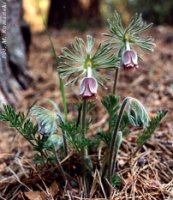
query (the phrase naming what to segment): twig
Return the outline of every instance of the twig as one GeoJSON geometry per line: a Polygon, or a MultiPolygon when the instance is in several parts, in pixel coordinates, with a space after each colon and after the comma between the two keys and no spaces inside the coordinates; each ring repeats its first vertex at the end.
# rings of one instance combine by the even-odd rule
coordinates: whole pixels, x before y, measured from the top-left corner
{"type": "Polygon", "coordinates": [[[15,172],[9,167],[8,166],[9,171],[13,174],[18,182],[25,187],[30,191],[32,191],[28,186],[21,182],[19,178],[15,172]]]}

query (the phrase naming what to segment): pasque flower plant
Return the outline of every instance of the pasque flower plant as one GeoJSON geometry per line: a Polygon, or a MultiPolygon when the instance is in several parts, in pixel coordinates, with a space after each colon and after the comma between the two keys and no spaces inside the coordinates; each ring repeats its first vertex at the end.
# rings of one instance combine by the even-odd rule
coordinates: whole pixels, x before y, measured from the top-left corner
{"type": "MultiPolygon", "coordinates": [[[[107,33],[103,34],[108,37],[107,38],[106,43],[110,44],[115,50],[120,60],[120,62],[119,66],[123,66],[126,69],[131,69],[138,68],[138,59],[139,55],[137,53],[134,49],[137,47],[143,50],[152,51],[154,46],[153,38],[149,36],[142,36],[141,33],[142,33],[149,29],[152,25],[152,23],[148,24],[146,23],[142,20],[142,16],[141,14],[137,14],[132,18],[127,27],[124,27],[122,21],[120,14],[116,11],[112,19],[108,20],[109,24],[109,33],[107,33]]],[[[119,68],[116,68],[115,73],[113,92],[115,95],[118,80],[119,68]]]]}
{"type": "Polygon", "coordinates": [[[143,129],[137,139],[136,149],[139,150],[142,145],[150,138],[156,128],[158,127],[161,120],[165,115],[167,111],[159,111],[156,116],[150,120],[147,111],[140,101],[133,97],[127,97],[121,102],[116,90],[119,71],[122,66],[126,69],[138,69],[139,64],[138,61],[139,54],[135,46],[145,50],[152,50],[154,45],[152,37],[141,37],[141,33],[152,26],[144,23],[140,15],[136,15],[132,18],[127,27],[123,27],[120,14],[115,12],[114,18],[109,21],[109,33],[105,34],[107,38],[104,42],[94,48],[94,38],[88,34],[85,41],[76,37],[70,48],[63,48],[60,56],[57,56],[52,42],[52,48],[57,61],[57,66],[64,109],[64,114],[55,102],[49,101],[52,106],[52,110],[44,108],[40,106],[33,106],[30,111],[30,116],[20,112],[16,112],[11,106],[4,105],[3,110],[0,114],[0,121],[5,121],[9,122],[11,126],[17,129],[30,143],[37,153],[35,159],[36,162],[43,166],[47,164],[57,165],[67,187],[71,189],[75,179],[75,184],[80,185],[82,180],[84,197],[91,198],[90,189],[94,186],[101,190],[106,200],[111,193],[111,189],[110,185],[116,186],[117,182],[112,181],[118,177],[116,168],[117,154],[122,142],[122,138],[124,134],[131,131],[130,127],[135,126],[143,129]],[[103,87],[106,81],[112,79],[111,75],[108,79],[102,72],[102,69],[115,72],[115,78],[113,86],[113,92],[103,97],[102,104],[108,113],[109,116],[106,122],[108,125],[108,130],[103,130],[101,126],[99,132],[95,137],[88,137],[89,126],[92,121],[88,119],[89,112],[93,107],[98,90],[103,87]],[[64,80],[66,86],[71,85],[78,88],[80,99],[77,119],[68,120],[67,113],[67,109],[64,85],[64,80]],[[74,177],[73,180],[60,162],[65,156],[67,160],[69,153],[78,155],[82,169],[82,174],[80,179],[74,177]],[[107,154],[102,153],[97,159],[93,160],[92,156],[93,148],[97,151],[101,142],[105,144],[107,154]],[[94,174],[98,174],[99,181],[97,181],[94,174]]]}

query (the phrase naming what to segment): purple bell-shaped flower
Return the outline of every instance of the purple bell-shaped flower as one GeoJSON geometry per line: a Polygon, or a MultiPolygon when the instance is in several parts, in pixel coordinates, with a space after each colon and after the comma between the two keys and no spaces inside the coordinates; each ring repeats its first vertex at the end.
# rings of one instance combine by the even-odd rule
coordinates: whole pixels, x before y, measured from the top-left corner
{"type": "Polygon", "coordinates": [[[130,46],[128,42],[126,42],[126,49],[127,50],[123,51],[122,56],[121,63],[122,61],[122,66],[126,69],[138,68],[139,67],[138,64],[138,57],[136,51],[130,49],[130,46]]]}
{"type": "Polygon", "coordinates": [[[82,95],[83,99],[89,99],[95,97],[95,96],[97,92],[98,85],[97,81],[92,75],[92,71],[90,67],[88,67],[87,72],[87,76],[82,79],[80,83],[80,95],[82,95]]]}

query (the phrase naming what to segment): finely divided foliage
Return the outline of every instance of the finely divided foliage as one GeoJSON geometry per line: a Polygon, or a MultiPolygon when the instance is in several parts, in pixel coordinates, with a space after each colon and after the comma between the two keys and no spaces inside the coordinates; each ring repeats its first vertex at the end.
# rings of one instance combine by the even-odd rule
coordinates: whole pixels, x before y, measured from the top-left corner
{"type": "Polygon", "coordinates": [[[140,14],[136,14],[131,20],[126,28],[122,25],[122,19],[119,13],[115,11],[114,18],[110,20],[108,20],[110,27],[110,33],[106,33],[105,36],[108,36],[108,40],[107,38],[106,43],[111,44],[117,49],[120,51],[121,51],[125,48],[125,44],[124,41],[127,40],[128,40],[131,45],[138,46],[142,49],[152,51],[154,46],[153,39],[152,37],[143,36],[140,36],[140,34],[148,30],[152,25],[152,23],[148,24],[143,21],[142,19],[142,15],[140,14]]]}
{"type": "Polygon", "coordinates": [[[99,75],[99,71],[97,70],[104,69],[114,69],[118,60],[115,55],[111,52],[112,49],[109,44],[101,44],[95,49],[93,48],[94,44],[94,39],[92,36],[88,35],[87,36],[86,44],[81,38],[76,38],[74,42],[72,43],[71,48],[63,48],[62,50],[62,54],[59,58],[59,62],[58,71],[59,72],[61,77],[71,79],[65,84],[67,85],[70,83],[75,83],[80,79],[87,74],[87,66],[91,66],[93,73],[96,78],[98,78],[98,81],[104,79],[103,77],[99,75]]]}
{"type": "Polygon", "coordinates": [[[164,118],[167,113],[167,111],[159,111],[155,117],[150,120],[149,124],[139,136],[137,140],[137,143],[140,148],[148,139],[150,139],[150,138],[155,130],[160,124],[160,121],[164,118]]]}

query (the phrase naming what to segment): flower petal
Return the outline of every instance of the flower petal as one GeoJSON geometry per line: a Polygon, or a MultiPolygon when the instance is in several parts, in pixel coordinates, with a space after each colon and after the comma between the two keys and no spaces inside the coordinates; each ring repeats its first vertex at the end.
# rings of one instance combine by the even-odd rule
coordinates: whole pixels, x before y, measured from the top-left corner
{"type": "Polygon", "coordinates": [[[131,59],[129,51],[127,50],[128,51],[124,51],[122,55],[122,61],[123,65],[129,64],[131,61],[131,59]]]}
{"type": "Polygon", "coordinates": [[[84,93],[85,89],[85,81],[86,77],[84,77],[80,82],[80,95],[84,93]]]}
{"type": "Polygon", "coordinates": [[[138,65],[138,60],[137,53],[133,50],[131,50],[130,57],[131,55],[131,59],[133,63],[133,64],[138,65]]]}
{"type": "Polygon", "coordinates": [[[97,92],[98,85],[97,80],[93,77],[92,77],[88,79],[89,83],[89,88],[91,92],[91,93],[96,94],[97,92]]]}

